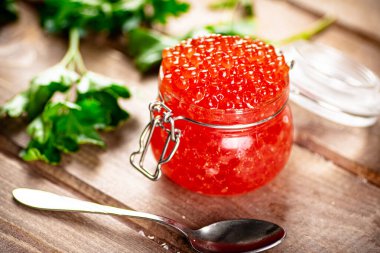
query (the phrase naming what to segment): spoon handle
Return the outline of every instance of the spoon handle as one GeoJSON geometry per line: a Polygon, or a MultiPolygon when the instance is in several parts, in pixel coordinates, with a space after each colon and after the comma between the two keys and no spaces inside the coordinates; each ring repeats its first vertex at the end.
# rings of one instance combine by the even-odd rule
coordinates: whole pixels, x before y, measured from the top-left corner
{"type": "Polygon", "coordinates": [[[103,214],[107,214],[129,216],[129,217],[146,219],[160,223],[176,229],[183,233],[185,235],[187,235],[186,231],[188,230],[185,226],[175,221],[168,218],[159,216],[152,214],[130,210],[123,209],[99,204],[67,197],[44,191],[24,188],[20,188],[13,190],[12,194],[15,199],[22,204],[32,208],[53,211],[58,211],[81,212],[103,214]]]}

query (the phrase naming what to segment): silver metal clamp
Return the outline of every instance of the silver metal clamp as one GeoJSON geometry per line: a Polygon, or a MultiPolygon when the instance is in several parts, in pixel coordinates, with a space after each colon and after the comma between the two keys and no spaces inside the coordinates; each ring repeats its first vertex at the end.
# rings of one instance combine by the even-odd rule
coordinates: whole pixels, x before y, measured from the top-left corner
{"type": "Polygon", "coordinates": [[[171,160],[179,146],[181,134],[180,130],[175,128],[175,120],[172,116],[172,112],[162,101],[157,101],[149,104],[149,108],[150,112],[150,121],[144,129],[140,137],[139,144],[139,150],[131,154],[130,158],[130,162],[134,168],[141,172],[145,176],[150,179],[154,181],[158,180],[162,174],[161,170],[161,166],[171,160]],[[159,159],[156,165],[153,173],[144,167],[144,162],[146,154],[154,132],[156,129],[163,130],[167,133],[167,137],[159,159]],[[168,152],[170,142],[174,142],[174,147],[168,152]]]}

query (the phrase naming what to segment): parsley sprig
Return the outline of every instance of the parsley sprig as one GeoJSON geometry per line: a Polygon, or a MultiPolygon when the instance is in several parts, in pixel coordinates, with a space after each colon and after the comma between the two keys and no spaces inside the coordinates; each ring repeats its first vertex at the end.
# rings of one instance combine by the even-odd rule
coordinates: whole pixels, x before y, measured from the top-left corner
{"type": "Polygon", "coordinates": [[[146,27],[150,28],[156,24],[165,24],[170,16],[178,16],[188,11],[189,4],[175,0],[89,0],[45,0],[40,10],[40,14],[42,26],[49,32],[66,32],[74,27],[79,28],[83,32],[93,31],[94,32],[106,32],[112,35],[127,32],[138,27],[146,27]]]}
{"type": "Polygon", "coordinates": [[[78,151],[80,144],[92,144],[102,147],[106,146],[97,131],[102,130],[112,130],[130,116],[119,104],[119,98],[130,98],[130,92],[125,86],[104,76],[87,70],[83,62],[79,49],[80,34],[78,29],[73,28],[69,33],[69,47],[65,55],[59,63],[41,73],[32,79],[28,89],[15,96],[0,108],[0,117],[26,117],[30,124],[26,127],[31,139],[28,145],[20,154],[23,159],[28,161],[41,160],[55,165],[60,162],[62,153],[70,153],[78,151]]]}
{"type": "Polygon", "coordinates": [[[166,47],[174,45],[178,42],[178,38],[167,35],[162,35],[153,28],[159,25],[166,24],[170,17],[176,17],[188,11],[190,6],[188,3],[177,0],[93,0],[89,1],[81,0],[45,0],[40,9],[41,24],[46,31],[54,33],[65,33],[73,27],[78,27],[83,34],[94,32],[98,33],[100,32],[112,36],[123,35],[125,38],[127,51],[134,60],[136,67],[142,72],[147,72],[157,66],[161,59],[161,51],[166,47]]]}

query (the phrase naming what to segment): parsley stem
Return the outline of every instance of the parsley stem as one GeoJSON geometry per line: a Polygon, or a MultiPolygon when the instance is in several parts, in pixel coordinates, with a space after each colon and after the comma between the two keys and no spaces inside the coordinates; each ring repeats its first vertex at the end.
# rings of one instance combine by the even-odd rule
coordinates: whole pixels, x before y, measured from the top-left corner
{"type": "Polygon", "coordinates": [[[66,53],[58,65],[67,68],[73,69],[74,71],[76,67],[80,73],[83,74],[88,71],[87,70],[84,64],[79,48],[80,41],[80,37],[79,30],[76,28],[72,28],[69,32],[69,47],[66,53]]]}
{"type": "Polygon", "coordinates": [[[79,52],[79,42],[80,38],[79,34],[79,30],[75,28],[74,28],[70,30],[69,35],[69,47],[66,53],[58,65],[64,66],[65,67],[74,60],[76,56],[79,52]]]}
{"type": "Polygon", "coordinates": [[[299,33],[286,38],[279,41],[275,44],[282,45],[288,44],[299,40],[308,40],[312,38],[315,35],[323,31],[336,21],[334,17],[327,16],[325,16],[319,20],[309,28],[299,33]]]}
{"type": "Polygon", "coordinates": [[[83,61],[83,59],[78,49],[78,52],[75,57],[74,60],[76,64],[76,66],[80,74],[83,74],[87,72],[87,70],[83,61]]]}

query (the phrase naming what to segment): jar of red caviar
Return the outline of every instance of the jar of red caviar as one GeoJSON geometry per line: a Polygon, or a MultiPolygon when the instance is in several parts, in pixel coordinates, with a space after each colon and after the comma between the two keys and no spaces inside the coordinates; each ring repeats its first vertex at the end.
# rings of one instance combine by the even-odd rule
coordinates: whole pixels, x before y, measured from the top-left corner
{"type": "Polygon", "coordinates": [[[292,116],[287,102],[289,94],[288,68],[283,56],[271,46],[260,41],[232,36],[211,35],[185,41],[175,47],[164,50],[159,77],[159,100],[150,105],[151,121],[145,129],[140,142],[140,150],[132,154],[131,161],[135,168],[151,179],[157,179],[162,172],[174,182],[192,191],[213,195],[228,195],[244,193],[264,185],[276,176],[286,164],[290,153],[292,142],[292,116]],[[158,163],[153,174],[142,165],[149,142],[158,163]],[[136,155],[141,155],[139,164],[135,161],[136,155]]]}

